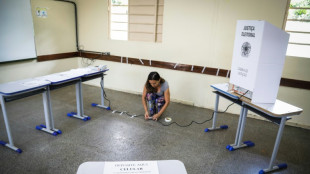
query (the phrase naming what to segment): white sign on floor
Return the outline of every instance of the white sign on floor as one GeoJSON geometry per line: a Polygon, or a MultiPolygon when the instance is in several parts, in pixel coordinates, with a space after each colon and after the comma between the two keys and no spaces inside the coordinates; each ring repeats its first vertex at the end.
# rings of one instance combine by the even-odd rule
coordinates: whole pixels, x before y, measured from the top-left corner
{"type": "Polygon", "coordinates": [[[105,162],[104,170],[103,174],[159,174],[157,161],[121,161],[117,162],[105,162]]]}

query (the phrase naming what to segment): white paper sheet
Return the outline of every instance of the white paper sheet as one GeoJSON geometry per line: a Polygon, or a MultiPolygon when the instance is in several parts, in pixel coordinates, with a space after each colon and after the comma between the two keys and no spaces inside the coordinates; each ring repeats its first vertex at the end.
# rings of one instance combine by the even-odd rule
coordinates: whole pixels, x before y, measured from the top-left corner
{"type": "Polygon", "coordinates": [[[105,162],[105,166],[104,169],[103,174],[159,174],[157,161],[120,161],[118,162],[105,162]]]}

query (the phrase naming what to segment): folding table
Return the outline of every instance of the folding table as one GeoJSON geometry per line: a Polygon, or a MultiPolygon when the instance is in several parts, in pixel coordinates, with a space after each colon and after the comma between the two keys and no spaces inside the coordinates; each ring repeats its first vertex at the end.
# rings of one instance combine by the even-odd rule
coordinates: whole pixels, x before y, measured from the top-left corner
{"type": "Polygon", "coordinates": [[[276,158],[282,135],[286,121],[292,116],[300,115],[303,111],[302,109],[279,100],[274,103],[253,103],[247,98],[241,96],[229,90],[229,83],[219,84],[211,85],[211,87],[215,89],[216,98],[214,115],[213,120],[212,128],[207,128],[206,131],[212,130],[216,130],[216,119],[218,111],[219,97],[220,96],[226,99],[236,103],[241,106],[241,110],[238,125],[234,144],[227,145],[226,148],[231,151],[241,148],[246,147],[250,147],[255,145],[253,141],[248,141],[242,142],[242,138],[243,136],[246,119],[248,111],[249,110],[279,125],[279,127],[274,147],[268,168],[261,170],[260,173],[265,173],[274,171],[280,169],[287,168],[287,164],[283,163],[283,164],[274,165],[275,158],[276,158]]]}
{"type": "Polygon", "coordinates": [[[32,79],[26,79],[24,80],[16,81],[3,84],[0,84],[0,94],[1,106],[7,134],[9,142],[9,143],[4,142],[6,141],[0,141],[0,145],[1,144],[17,152],[21,153],[23,151],[15,146],[14,145],[13,138],[12,138],[10,126],[6,108],[6,102],[14,101],[15,100],[42,93],[43,95],[44,111],[46,112],[48,108],[47,105],[47,100],[44,99],[47,95],[47,88],[50,83],[50,82],[44,80],[32,79]]]}

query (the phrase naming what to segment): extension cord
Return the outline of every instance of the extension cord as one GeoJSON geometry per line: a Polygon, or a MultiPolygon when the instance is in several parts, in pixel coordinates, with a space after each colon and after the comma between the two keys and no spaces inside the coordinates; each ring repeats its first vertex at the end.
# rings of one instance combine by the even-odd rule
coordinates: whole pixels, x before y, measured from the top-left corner
{"type": "Polygon", "coordinates": [[[166,117],[165,120],[165,122],[169,123],[170,122],[173,120],[169,117],[166,117]]]}

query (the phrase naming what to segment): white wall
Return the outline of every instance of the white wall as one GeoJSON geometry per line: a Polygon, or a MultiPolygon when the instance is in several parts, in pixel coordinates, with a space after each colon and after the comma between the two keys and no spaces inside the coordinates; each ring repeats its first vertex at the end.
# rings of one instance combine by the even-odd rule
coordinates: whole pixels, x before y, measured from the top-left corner
{"type": "Polygon", "coordinates": [[[30,78],[46,75],[58,72],[60,72],[72,69],[77,67],[77,62],[76,58],[72,59],[66,59],[54,61],[39,62],[39,63],[35,60],[31,60],[19,62],[13,62],[0,65],[0,83],[4,83],[12,81],[20,80],[30,78]]]}
{"type": "MultiPolygon", "coordinates": [[[[164,9],[163,38],[162,43],[157,43],[109,40],[108,33],[108,0],[88,0],[90,1],[77,0],[79,21],[80,39],[80,44],[87,50],[109,52],[113,55],[139,58],[205,66],[217,68],[230,69],[232,57],[236,20],[265,20],[280,28],[282,27],[287,0],[236,0],[232,1],[224,0],[166,0],[164,9]]],[[[93,65],[107,64],[110,70],[105,79],[105,86],[112,89],[140,94],[146,79],[149,72],[156,70],[169,82],[172,99],[197,106],[208,108],[214,108],[215,95],[212,93],[211,84],[229,82],[227,78],[156,68],[122,64],[114,62],[104,61],[97,60],[93,65]]],[[[304,109],[304,113],[290,121],[291,123],[310,126],[310,118],[306,116],[310,114],[309,105],[310,99],[309,94],[309,90],[302,90],[294,88],[280,87],[278,98],[300,107],[304,109]]],[[[310,81],[310,72],[308,68],[310,64],[310,60],[301,58],[289,57],[285,66],[283,77],[310,81]]],[[[240,108],[234,105],[228,112],[239,114],[240,108]]],[[[230,103],[222,99],[220,107],[223,110],[230,103]]],[[[91,82],[96,85],[98,82],[91,82]]]]}

